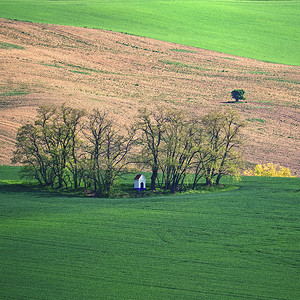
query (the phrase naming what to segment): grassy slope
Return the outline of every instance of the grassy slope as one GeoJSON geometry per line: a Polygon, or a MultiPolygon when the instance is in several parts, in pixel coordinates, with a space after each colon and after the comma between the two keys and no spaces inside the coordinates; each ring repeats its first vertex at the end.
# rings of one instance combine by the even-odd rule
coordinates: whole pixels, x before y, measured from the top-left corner
{"type": "MultiPolygon", "coordinates": [[[[212,194],[198,194],[145,198],[108,200],[54,196],[8,185],[0,185],[0,204],[1,208],[0,239],[0,298],[37,299],[229,299],[299,299],[299,250],[298,245],[299,207],[299,179],[261,178],[244,178],[239,190],[212,194]]],[[[13,174],[16,170],[6,167],[6,174],[13,174]]],[[[2,171],[0,178],[8,179],[2,171]]]]}
{"type": "Polygon", "coordinates": [[[167,1],[97,1],[93,0],[83,1],[50,1],[30,0],[25,2],[20,0],[2,0],[0,4],[0,17],[31,21],[36,22],[100,28],[130,33],[178,43],[256,59],[295,65],[300,65],[299,44],[299,10],[300,4],[299,0],[291,1],[212,1],[208,0],[194,1],[183,0],[167,1]]]}

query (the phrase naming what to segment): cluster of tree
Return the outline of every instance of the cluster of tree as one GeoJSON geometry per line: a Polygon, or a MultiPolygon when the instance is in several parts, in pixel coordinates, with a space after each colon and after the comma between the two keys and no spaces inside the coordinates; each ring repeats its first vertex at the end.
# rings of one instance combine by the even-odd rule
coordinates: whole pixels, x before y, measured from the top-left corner
{"type": "Polygon", "coordinates": [[[240,147],[242,142],[241,137],[241,128],[244,127],[244,123],[236,112],[232,110],[228,110],[225,112],[210,112],[199,119],[185,116],[183,112],[177,112],[169,110],[161,110],[150,113],[145,110],[139,114],[139,121],[136,126],[142,131],[142,138],[141,163],[150,167],[152,171],[151,182],[151,189],[155,190],[157,185],[161,188],[174,192],[182,190],[187,174],[193,174],[193,190],[195,188],[200,179],[204,177],[207,185],[218,185],[223,175],[232,175],[238,179],[243,162],[240,147]],[[162,176],[158,176],[161,172],[162,176]]]}
{"type": "Polygon", "coordinates": [[[112,121],[105,112],[101,112],[96,110],[88,116],[84,110],[80,109],[72,108],[63,105],[58,108],[47,106],[41,106],[38,110],[38,117],[34,124],[28,124],[23,126],[18,130],[17,137],[16,150],[14,154],[13,162],[23,164],[23,171],[26,175],[31,176],[37,179],[41,185],[61,188],[66,187],[79,188],[83,183],[86,188],[91,188],[101,195],[110,195],[116,179],[126,167],[128,160],[128,156],[135,142],[134,137],[134,130],[127,129],[125,135],[116,129],[112,121]]]}
{"type": "Polygon", "coordinates": [[[259,164],[254,167],[254,169],[249,169],[244,172],[244,175],[249,176],[254,176],[273,177],[293,177],[289,168],[281,166],[277,164],[269,163],[265,164],[262,164],[264,165],[259,164]]]}
{"type": "Polygon", "coordinates": [[[239,176],[242,163],[242,157],[240,149],[241,141],[241,129],[244,125],[237,113],[231,110],[220,112],[215,111],[207,114],[200,118],[189,117],[182,112],[159,108],[154,113],[146,110],[140,111],[136,122],[129,128],[117,128],[113,121],[106,112],[95,110],[89,115],[82,109],[71,108],[64,105],[58,108],[47,106],[41,106],[38,110],[38,115],[35,123],[25,125],[19,128],[13,162],[23,164],[25,174],[32,176],[42,185],[61,188],[62,186],[76,188],[83,186],[92,189],[102,196],[107,196],[111,194],[117,178],[134,166],[151,171],[151,191],[160,188],[174,193],[183,189],[187,174],[193,174],[193,190],[200,179],[204,177],[207,185],[219,184],[222,176],[226,175],[239,176]]]}

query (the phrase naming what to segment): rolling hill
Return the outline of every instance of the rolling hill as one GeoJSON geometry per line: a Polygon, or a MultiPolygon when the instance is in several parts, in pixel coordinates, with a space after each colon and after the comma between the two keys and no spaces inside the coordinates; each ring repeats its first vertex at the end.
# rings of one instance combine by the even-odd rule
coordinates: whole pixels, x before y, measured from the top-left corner
{"type": "Polygon", "coordinates": [[[299,174],[300,168],[298,152],[299,146],[299,67],[264,62],[152,39],[104,30],[41,24],[0,19],[0,57],[1,63],[0,108],[0,164],[8,164],[12,155],[17,127],[35,118],[36,108],[42,104],[59,104],[63,102],[76,107],[85,107],[88,111],[96,107],[109,110],[121,125],[134,121],[138,109],[146,106],[150,108],[158,104],[163,104],[178,109],[184,109],[199,115],[212,109],[225,109],[230,106],[236,108],[248,123],[244,132],[245,142],[243,150],[247,161],[251,163],[274,162],[289,167],[299,174]],[[247,103],[231,103],[230,92],[236,88],[242,88],[246,91],[247,103]]]}
{"type": "Polygon", "coordinates": [[[299,46],[300,40],[299,0],[279,1],[207,0],[169,0],[165,1],[159,0],[137,0],[133,1],[107,0],[57,0],[53,1],[39,0],[1,0],[0,5],[0,17],[25,21],[104,29],[144,36],[160,40],[182,44],[255,59],[299,66],[300,62],[299,46]]]}

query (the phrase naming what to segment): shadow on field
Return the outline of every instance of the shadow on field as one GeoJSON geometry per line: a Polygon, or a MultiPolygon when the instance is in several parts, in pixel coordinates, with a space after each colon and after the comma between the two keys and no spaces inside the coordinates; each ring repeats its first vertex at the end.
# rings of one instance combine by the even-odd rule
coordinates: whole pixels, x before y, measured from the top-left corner
{"type": "Polygon", "coordinates": [[[72,195],[68,195],[63,193],[59,191],[50,191],[42,190],[41,187],[35,184],[29,183],[18,183],[0,182],[0,197],[5,195],[18,193],[19,194],[25,194],[29,197],[29,194],[39,195],[44,198],[53,197],[60,197],[68,198],[72,197],[72,195]]]}
{"type": "Polygon", "coordinates": [[[235,101],[224,101],[220,103],[225,104],[240,104],[247,103],[247,101],[237,101],[239,102],[235,101]]]}
{"type": "Polygon", "coordinates": [[[31,186],[22,184],[4,183],[0,182],[0,192],[3,193],[9,193],[14,192],[12,193],[19,192],[33,192],[34,190],[35,189],[31,186]]]}

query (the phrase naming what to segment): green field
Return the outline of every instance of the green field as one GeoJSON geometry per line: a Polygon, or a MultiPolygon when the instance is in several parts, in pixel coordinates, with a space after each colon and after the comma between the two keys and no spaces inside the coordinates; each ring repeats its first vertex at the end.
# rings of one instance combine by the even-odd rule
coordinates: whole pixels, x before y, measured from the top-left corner
{"type": "Polygon", "coordinates": [[[117,199],[78,198],[33,190],[29,187],[13,184],[18,168],[0,167],[0,251],[0,299],[294,299],[300,299],[299,228],[299,178],[243,178],[237,190],[225,192],[152,197],[117,199]]]}
{"type": "Polygon", "coordinates": [[[299,45],[300,41],[300,21],[299,14],[300,0],[265,1],[224,0],[220,1],[212,0],[188,0],[160,1],[138,0],[134,1],[106,0],[58,0],[54,1],[40,0],[0,0],[0,17],[43,23],[60,24],[74,26],[98,28],[129,33],[217,51],[267,61],[295,65],[300,65],[299,45]]]}

